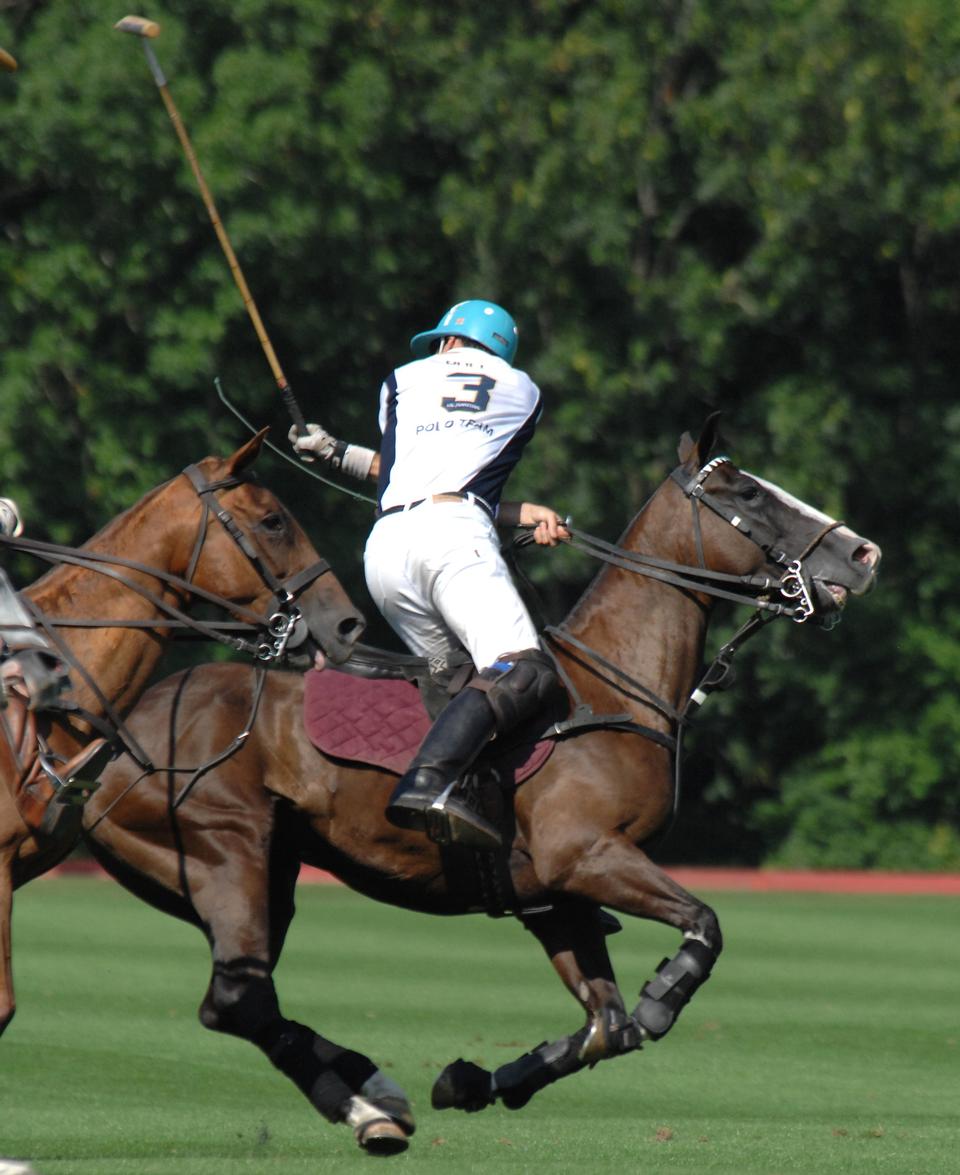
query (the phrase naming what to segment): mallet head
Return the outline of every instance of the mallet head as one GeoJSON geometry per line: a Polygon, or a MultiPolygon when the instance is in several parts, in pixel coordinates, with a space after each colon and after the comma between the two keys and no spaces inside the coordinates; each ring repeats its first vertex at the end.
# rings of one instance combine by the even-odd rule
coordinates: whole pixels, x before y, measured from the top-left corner
{"type": "Polygon", "coordinates": [[[135,15],[128,15],[115,24],[115,30],[122,31],[146,38],[156,38],[160,32],[160,26],[157,22],[135,15]]]}
{"type": "Polygon", "coordinates": [[[6,51],[0,48],[0,69],[9,72],[15,72],[18,68],[18,64],[15,58],[6,51]]]}

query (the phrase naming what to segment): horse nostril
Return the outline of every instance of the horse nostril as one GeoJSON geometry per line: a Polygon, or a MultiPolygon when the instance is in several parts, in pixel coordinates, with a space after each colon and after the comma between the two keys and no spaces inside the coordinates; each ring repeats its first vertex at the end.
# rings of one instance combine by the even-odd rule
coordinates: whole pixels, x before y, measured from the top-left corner
{"type": "Polygon", "coordinates": [[[853,561],[864,564],[871,568],[875,567],[879,561],[881,552],[878,546],[870,542],[865,542],[854,551],[852,556],[853,561]]]}
{"type": "Polygon", "coordinates": [[[361,635],[365,628],[365,621],[360,615],[355,615],[341,620],[337,627],[338,636],[345,641],[355,640],[361,635]]]}

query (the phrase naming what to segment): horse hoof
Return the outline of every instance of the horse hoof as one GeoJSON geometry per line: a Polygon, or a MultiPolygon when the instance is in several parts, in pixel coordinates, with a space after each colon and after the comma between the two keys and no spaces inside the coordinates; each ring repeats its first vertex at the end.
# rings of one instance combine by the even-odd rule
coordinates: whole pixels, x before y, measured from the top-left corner
{"type": "Polygon", "coordinates": [[[434,1084],[431,1096],[431,1102],[434,1109],[458,1108],[470,1113],[479,1111],[494,1103],[490,1072],[465,1059],[459,1059],[446,1067],[434,1084]]]}
{"type": "Polygon", "coordinates": [[[369,1154],[377,1156],[388,1156],[398,1154],[406,1150],[409,1144],[407,1134],[402,1128],[389,1118],[382,1118],[362,1125],[355,1130],[355,1136],[360,1147],[369,1154]]]}
{"type": "Polygon", "coordinates": [[[408,1134],[413,1131],[405,1129],[402,1123],[395,1121],[373,1102],[361,1096],[354,1095],[345,1106],[344,1121],[353,1128],[358,1145],[369,1154],[386,1156],[399,1153],[408,1147],[408,1134]]]}

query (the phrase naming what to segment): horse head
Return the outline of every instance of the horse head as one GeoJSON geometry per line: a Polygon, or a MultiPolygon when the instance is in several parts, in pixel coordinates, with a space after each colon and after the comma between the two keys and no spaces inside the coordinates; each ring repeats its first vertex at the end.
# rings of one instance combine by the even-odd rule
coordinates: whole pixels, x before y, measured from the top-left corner
{"type": "Polygon", "coordinates": [[[850,594],[861,595],[874,584],[881,554],[877,545],[772,483],[738,468],[727,456],[711,457],[719,414],[712,415],[696,441],[685,433],[678,451],[682,464],[671,477],[691,503],[692,526],[699,565],[738,575],[765,573],[784,599],[794,607],[794,619],[815,618],[822,622],[837,618],[850,594]]]}
{"type": "Polygon", "coordinates": [[[366,624],[361,613],[355,608],[326,561],[322,560],[299,523],[273,493],[257,482],[250,473],[268,429],[262,430],[225,459],[209,457],[183,471],[202,503],[203,517],[189,556],[183,546],[185,577],[200,588],[228,594],[232,601],[272,618],[271,635],[284,641],[288,662],[304,669],[313,663],[318,652],[338,665],[348,659],[366,624]]]}

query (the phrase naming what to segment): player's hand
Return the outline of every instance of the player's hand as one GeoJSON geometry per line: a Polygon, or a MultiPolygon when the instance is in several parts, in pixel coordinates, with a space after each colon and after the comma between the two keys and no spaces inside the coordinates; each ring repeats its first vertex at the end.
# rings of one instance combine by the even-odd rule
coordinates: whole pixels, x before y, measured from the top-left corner
{"type": "Polygon", "coordinates": [[[569,538],[570,534],[557,512],[549,507],[525,501],[520,508],[520,525],[533,528],[533,539],[538,545],[556,546],[559,542],[569,538]]]}
{"type": "Polygon", "coordinates": [[[297,453],[304,461],[311,462],[318,457],[322,460],[330,461],[336,453],[337,439],[327,432],[321,425],[308,422],[306,435],[301,435],[295,425],[288,431],[288,438],[297,453]]]}

